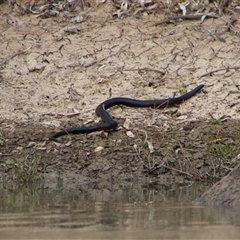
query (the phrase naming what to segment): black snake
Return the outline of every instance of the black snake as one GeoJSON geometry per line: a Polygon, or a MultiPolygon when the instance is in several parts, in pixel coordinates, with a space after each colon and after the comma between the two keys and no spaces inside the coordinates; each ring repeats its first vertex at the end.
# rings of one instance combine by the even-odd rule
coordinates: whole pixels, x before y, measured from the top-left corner
{"type": "Polygon", "coordinates": [[[140,107],[162,108],[169,107],[174,105],[179,104],[186,100],[190,98],[204,87],[203,83],[192,90],[180,96],[166,99],[146,100],[138,100],[129,98],[119,97],[109,99],[105,101],[98,105],[95,111],[97,115],[101,117],[103,123],[94,126],[90,126],[73,128],[66,129],[55,133],[48,139],[59,142],[57,138],[64,135],[70,134],[89,133],[97,131],[115,129],[117,128],[117,124],[106,110],[111,107],[117,105],[124,105],[129,107],[142,108],[140,107]]]}

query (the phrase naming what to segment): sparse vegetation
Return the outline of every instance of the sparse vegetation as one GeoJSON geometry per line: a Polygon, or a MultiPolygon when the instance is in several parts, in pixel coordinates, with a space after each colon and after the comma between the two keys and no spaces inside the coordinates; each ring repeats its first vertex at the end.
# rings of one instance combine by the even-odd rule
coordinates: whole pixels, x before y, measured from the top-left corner
{"type": "Polygon", "coordinates": [[[170,128],[166,131],[162,131],[162,134],[156,130],[158,141],[152,133],[149,139],[146,132],[144,137],[138,137],[139,144],[134,146],[137,154],[137,158],[141,160],[146,174],[156,176],[162,171],[169,172],[169,171],[186,176],[186,178],[192,179],[192,178],[209,182],[214,182],[235,166],[231,161],[240,151],[240,137],[237,130],[235,133],[231,133],[231,139],[226,138],[226,134],[221,122],[217,125],[210,123],[210,124],[206,131],[199,134],[197,138],[192,139],[191,134],[184,140],[185,133],[170,128]],[[155,151],[150,151],[152,146],[155,151]]]}
{"type": "Polygon", "coordinates": [[[58,170],[57,179],[57,189],[60,191],[63,189],[64,183],[62,175],[62,170],[58,170]]]}
{"type": "Polygon", "coordinates": [[[155,99],[151,96],[146,96],[144,100],[153,100],[155,99]]]}
{"type": "MultiPolygon", "coordinates": [[[[58,183],[61,187],[65,170],[79,174],[77,181],[83,176],[87,179],[100,178],[118,180],[127,178],[143,160],[145,171],[136,177],[162,175],[159,169],[165,167],[165,173],[172,175],[183,175],[194,180],[213,177],[219,178],[235,165],[231,163],[231,158],[240,152],[240,124],[233,126],[233,118],[227,126],[222,119],[225,110],[232,109],[225,114],[238,119],[239,99],[231,94],[238,94],[237,75],[240,67],[236,64],[238,46],[234,45],[239,34],[239,23],[233,12],[238,9],[238,5],[231,4],[237,1],[229,2],[228,6],[222,6],[220,1],[210,1],[201,9],[196,9],[201,1],[194,1],[186,5],[183,0],[135,3],[128,1],[127,15],[119,13],[120,19],[108,22],[111,13],[116,11],[115,7],[103,10],[110,2],[98,5],[90,4],[96,13],[86,10],[81,16],[80,1],[72,1],[39,1],[25,2],[19,0],[11,2],[11,14],[9,15],[10,6],[5,5],[2,28],[5,35],[1,66],[3,73],[0,77],[2,83],[2,117],[0,144],[1,170],[3,176],[12,174],[14,180],[22,183],[34,181],[38,172],[39,155],[26,156],[31,149],[41,152],[42,166],[41,172],[46,172],[49,165],[57,168],[52,170],[58,172],[58,183]],[[134,130],[144,127],[149,137],[127,139],[124,130],[112,133],[107,136],[95,135],[70,136],[67,145],[47,142],[47,136],[67,122],[76,127],[92,119],[93,113],[89,113],[90,109],[100,103],[100,99],[111,96],[109,88],[115,96],[143,97],[147,100],[156,99],[150,95],[171,97],[174,90],[177,96],[185,93],[192,85],[202,83],[206,85],[203,91],[192,99],[189,108],[181,104],[180,109],[166,110],[155,122],[155,114],[150,129],[139,120],[139,126],[130,126],[134,130]],[[76,88],[82,91],[76,102],[67,95],[67,89],[72,83],[76,83],[76,88]],[[78,109],[81,115],[77,118],[66,117],[58,113],[67,113],[72,109],[78,109]],[[208,119],[211,108],[216,118],[207,123],[203,120],[196,123],[191,123],[192,119],[208,119]],[[105,150],[96,154],[92,149],[100,144],[105,150]],[[35,24],[36,14],[38,19],[44,18],[44,27],[35,24]],[[20,25],[28,27],[21,30],[20,37],[15,34],[20,25]],[[46,28],[49,24],[55,29],[50,35],[46,28]],[[213,94],[218,94],[222,101],[214,101],[213,94]],[[72,17],[66,18],[63,11],[70,11],[72,17]],[[14,99],[10,102],[7,95],[15,93],[14,99]],[[136,144],[137,152],[132,154],[132,144],[136,144]],[[39,37],[32,39],[32,33],[37,31],[39,37]],[[32,138],[37,145],[27,145],[32,138]],[[12,83],[19,79],[13,92],[12,83]],[[34,119],[31,123],[24,124],[26,119],[34,119]],[[217,17],[216,21],[207,19],[209,17],[217,17]],[[69,9],[69,3],[77,3],[69,9]],[[36,77],[41,84],[36,86],[36,77]],[[106,168],[106,177],[101,173],[106,168]],[[221,17],[220,10],[224,12],[224,18],[221,17]],[[42,126],[36,119],[48,126],[42,126]],[[229,13],[223,9],[229,7],[229,13]],[[190,25],[184,24],[190,19],[190,25]],[[59,22],[67,23],[63,27],[59,22]],[[220,75],[225,81],[219,81],[220,75]],[[54,159],[50,165],[48,159],[54,159]],[[149,149],[152,144],[154,152],[149,149]],[[99,158],[99,162],[91,161],[99,158]],[[222,43],[226,47],[219,47],[222,43]],[[54,16],[56,21],[50,18],[54,16]]],[[[116,110],[116,117],[140,118],[145,120],[146,115],[125,114],[116,110]]]]}
{"type": "Polygon", "coordinates": [[[212,119],[211,122],[212,125],[219,125],[221,122],[221,120],[219,119],[212,119]]]}
{"type": "Polygon", "coordinates": [[[70,101],[68,97],[64,97],[62,98],[64,105],[69,105],[70,103],[70,101]]]}
{"type": "Polygon", "coordinates": [[[185,87],[182,85],[177,85],[178,93],[181,95],[185,94],[187,92],[185,87]]]}
{"type": "Polygon", "coordinates": [[[110,78],[115,81],[119,79],[120,78],[119,75],[114,75],[110,78]]]}
{"type": "Polygon", "coordinates": [[[40,155],[35,153],[30,156],[25,157],[14,163],[15,162],[9,162],[9,167],[11,167],[13,171],[13,178],[17,180],[17,182],[24,184],[33,182],[37,174],[38,165],[40,160],[40,155]]]}

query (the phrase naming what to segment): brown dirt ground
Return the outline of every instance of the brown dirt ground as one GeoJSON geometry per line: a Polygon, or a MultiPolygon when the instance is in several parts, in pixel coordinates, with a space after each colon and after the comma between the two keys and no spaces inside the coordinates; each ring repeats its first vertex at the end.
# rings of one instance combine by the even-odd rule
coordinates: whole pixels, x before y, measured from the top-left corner
{"type": "MultiPolygon", "coordinates": [[[[237,163],[231,160],[240,152],[240,82],[239,78],[240,64],[240,43],[237,31],[225,31],[229,16],[201,21],[177,21],[172,24],[153,25],[165,18],[162,8],[151,14],[144,12],[138,17],[128,16],[120,19],[111,16],[115,8],[109,1],[91,8],[84,16],[84,21],[78,24],[71,22],[72,18],[79,14],[79,8],[70,13],[62,13],[56,17],[41,19],[32,14],[22,14],[5,4],[0,5],[0,15],[1,63],[0,82],[0,145],[1,171],[7,175],[9,171],[6,162],[10,160],[16,161],[37,152],[41,157],[39,175],[45,177],[46,181],[52,182],[57,181],[59,174],[67,183],[139,181],[177,181],[182,182],[186,180],[219,179],[228,173],[237,163]],[[205,84],[204,89],[194,97],[177,107],[161,110],[115,107],[109,111],[119,123],[118,131],[96,133],[62,137],[62,144],[49,141],[48,137],[60,129],[98,123],[99,119],[94,112],[96,106],[109,97],[124,96],[138,99],[167,98],[191,89],[200,84],[205,84]],[[122,126],[126,119],[131,123],[128,130],[122,126]],[[135,135],[131,138],[128,131],[135,135]],[[154,151],[150,154],[151,144],[154,151]],[[223,70],[210,73],[219,69],[223,70]]],[[[234,29],[239,29],[240,22],[235,22],[234,29]]]]}

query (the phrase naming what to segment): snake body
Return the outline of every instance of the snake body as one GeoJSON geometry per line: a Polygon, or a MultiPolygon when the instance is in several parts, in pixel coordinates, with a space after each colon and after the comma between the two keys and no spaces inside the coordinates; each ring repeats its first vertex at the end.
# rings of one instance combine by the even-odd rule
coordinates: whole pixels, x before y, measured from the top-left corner
{"type": "Polygon", "coordinates": [[[108,99],[97,106],[95,111],[98,116],[102,119],[103,123],[93,126],[86,126],[74,128],[71,128],[57,132],[48,139],[59,142],[57,138],[64,135],[70,134],[89,133],[97,131],[105,130],[116,129],[118,124],[117,124],[106,110],[111,107],[117,105],[124,105],[129,107],[142,108],[150,107],[151,108],[163,108],[173,106],[181,103],[186,100],[190,98],[194,95],[204,87],[204,85],[200,85],[192,90],[180,96],[166,99],[146,100],[138,100],[129,98],[119,97],[108,99]]]}

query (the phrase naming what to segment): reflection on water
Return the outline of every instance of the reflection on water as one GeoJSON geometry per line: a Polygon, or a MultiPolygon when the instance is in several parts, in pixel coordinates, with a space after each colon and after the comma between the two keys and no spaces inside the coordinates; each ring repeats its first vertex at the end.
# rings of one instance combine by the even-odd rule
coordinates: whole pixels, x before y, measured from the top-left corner
{"type": "Polygon", "coordinates": [[[35,189],[31,186],[19,188],[10,191],[5,189],[0,189],[0,239],[101,239],[144,239],[148,238],[185,239],[237,239],[240,235],[239,221],[240,217],[238,210],[234,209],[202,207],[194,205],[190,202],[198,197],[200,193],[203,189],[198,186],[183,187],[177,186],[151,186],[129,185],[130,186],[86,187],[82,186],[74,189],[68,189],[54,190],[43,187],[35,189]]]}

